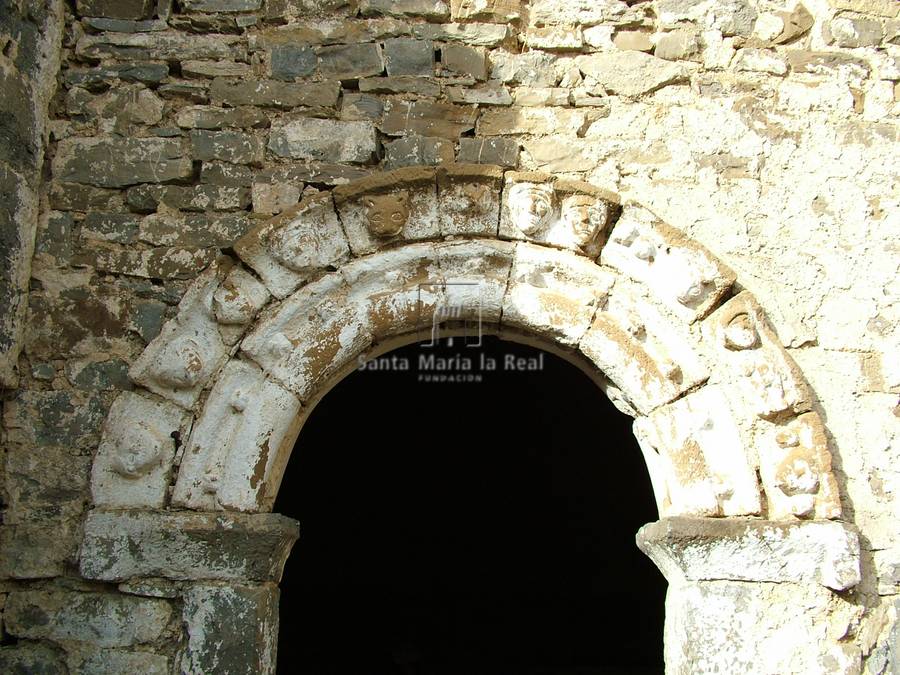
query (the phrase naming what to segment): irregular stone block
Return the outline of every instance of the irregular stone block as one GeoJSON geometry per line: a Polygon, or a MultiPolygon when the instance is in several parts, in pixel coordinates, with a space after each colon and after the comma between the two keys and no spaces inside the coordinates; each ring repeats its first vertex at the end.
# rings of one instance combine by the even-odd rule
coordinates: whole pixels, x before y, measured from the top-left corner
{"type": "Polygon", "coordinates": [[[138,238],[142,241],[159,246],[176,246],[186,248],[213,247],[221,248],[227,247],[246,232],[252,225],[252,221],[244,214],[211,215],[201,214],[182,214],[163,211],[141,219],[138,238]]]}
{"type": "Polygon", "coordinates": [[[439,200],[438,208],[441,236],[460,235],[470,236],[474,235],[497,236],[500,213],[500,194],[502,189],[503,171],[499,167],[480,165],[469,165],[453,164],[439,170],[437,175],[439,200]]]}
{"type": "MultiPolygon", "coordinates": [[[[245,210],[250,204],[250,191],[246,188],[215,185],[201,185],[189,187],[174,186],[142,185],[128,189],[126,200],[129,207],[139,212],[148,213],[155,212],[161,205],[174,209],[193,212],[245,210]]],[[[147,235],[147,226],[144,226],[144,235],[147,235]]]]}
{"type": "Polygon", "coordinates": [[[273,125],[268,146],[269,150],[278,156],[296,159],[309,159],[336,162],[368,162],[377,148],[374,126],[369,122],[352,122],[307,118],[300,118],[292,120],[277,120],[273,125]]]}
{"type": "Polygon", "coordinates": [[[195,277],[198,269],[203,269],[214,261],[217,252],[211,249],[201,250],[189,250],[182,248],[159,248],[148,250],[138,250],[118,248],[112,245],[102,246],[98,244],[73,257],[73,264],[84,265],[103,271],[153,279],[190,279],[195,277]]]}
{"type": "Polygon", "coordinates": [[[85,522],[79,569],[85,578],[106,581],[121,581],[134,577],[158,577],[177,580],[205,580],[280,581],[285,560],[298,536],[298,522],[276,514],[199,513],[195,512],[102,511],[94,510],[89,513],[85,522]]]}
{"type": "Polygon", "coordinates": [[[716,516],[757,515],[761,509],[758,484],[753,466],[749,462],[746,450],[724,393],[717,387],[707,386],[636,421],[634,427],[652,478],[660,515],[716,516]]]}
{"type": "Polygon", "coordinates": [[[538,136],[554,134],[567,135],[573,137],[572,143],[576,142],[574,138],[585,131],[594,120],[588,113],[583,110],[550,107],[544,108],[525,108],[492,109],[483,111],[478,121],[477,130],[478,136],[515,135],[526,134],[538,136]]]}
{"type": "Polygon", "coordinates": [[[503,303],[503,326],[524,329],[569,346],[576,346],[589,326],[598,304],[607,297],[614,283],[614,276],[583,257],[572,253],[524,243],[517,246],[510,278],[509,288],[503,303]]]}
{"type": "Polygon", "coordinates": [[[77,0],[76,6],[79,16],[96,17],[104,17],[116,19],[139,20],[149,18],[155,6],[155,2],[151,0],[77,0]]]}
{"type": "Polygon", "coordinates": [[[673,584],[685,581],[720,580],[771,582],[816,583],[841,592],[860,583],[859,541],[857,533],[846,524],[833,522],[778,523],[769,521],[690,518],[665,518],[641,528],[636,537],[639,548],[648,555],[673,584]]]}
{"type": "Polygon", "coordinates": [[[123,204],[121,193],[117,190],[103,189],[76,183],[51,183],[49,198],[51,208],[63,211],[114,211],[121,208],[123,204]]]}
{"type": "Polygon", "coordinates": [[[179,304],[177,317],[167,322],[159,336],[152,341],[131,367],[130,376],[137,383],[185,408],[190,408],[197,400],[208,379],[217,371],[227,357],[228,351],[218,330],[218,325],[213,309],[213,295],[231,266],[231,262],[225,258],[201,274],[189,288],[179,304]]]}
{"type": "Polygon", "coordinates": [[[36,643],[22,642],[18,644],[0,647],[0,670],[9,675],[58,675],[67,672],[62,650],[43,643],[36,643]]]}
{"type": "Polygon", "coordinates": [[[447,315],[455,321],[463,320],[474,329],[481,329],[484,324],[499,324],[503,303],[516,246],[510,242],[477,240],[473,241],[442,242],[436,246],[441,277],[445,285],[443,289],[443,300],[446,306],[454,310],[447,315]]]}
{"type": "Polygon", "coordinates": [[[187,642],[180,656],[180,672],[186,675],[202,675],[215,672],[223,672],[223,666],[230,673],[258,673],[262,675],[275,675],[275,658],[278,641],[278,607],[279,591],[276,586],[201,585],[197,584],[190,587],[185,593],[183,615],[187,633],[187,642]],[[241,639],[233,639],[240,634],[241,639]]]}
{"type": "Polygon", "coordinates": [[[254,178],[254,171],[248,167],[217,162],[204,162],[201,169],[201,173],[200,177],[201,183],[218,185],[230,187],[248,187],[252,185],[254,178]]]}
{"type": "Polygon", "coordinates": [[[382,132],[388,135],[407,135],[412,133],[430,137],[440,137],[455,141],[461,134],[474,128],[477,116],[477,109],[473,106],[460,106],[444,103],[434,103],[423,101],[409,101],[391,100],[386,102],[384,119],[379,127],[382,132]]]}
{"type": "Polygon", "coordinates": [[[80,518],[85,504],[85,496],[91,464],[90,458],[74,454],[70,448],[47,446],[36,447],[11,442],[6,449],[4,485],[4,523],[8,525],[30,523],[43,523],[80,518]]]}
{"type": "Polygon", "coordinates": [[[557,26],[532,26],[528,28],[526,35],[526,41],[530,48],[552,50],[580,50],[583,46],[583,38],[581,28],[577,26],[557,26]]]}
{"type": "Polygon", "coordinates": [[[102,240],[124,244],[130,244],[136,241],[140,227],[141,219],[131,214],[107,213],[92,212],[87,214],[82,223],[81,236],[86,239],[102,240]]]}
{"type": "Polygon", "coordinates": [[[239,36],[215,34],[205,34],[201,35],[173,31],[169,32],[137,33],[104,33],[96,35],[86,34],[78,40],[75,51],[78,56],[93,59],[116,58],[124,60],[152,60],[157,61],[182,60],[226,60],[247,61],[245,38],[239,36]]]}
{"type": "Polygon", "coordinates": [[[211,106],[193,106],[179,111],[176,117],[176,123],[182,128],[216,130],[227,127],[244,128],[263,128],[269,126],[269,119],[263,112],[255,108],[249,108],[245,107],[224,109],[211,106]]]}
{"type": "Polygon", "coordinates": [[[42,519],[42,522],[0,526],[0,575],[9,579],[37,579],[63,576],[75,561],[82,534],[77,530],[78,522],[68,519],[61,521],[42,519]]]}
{"type": "Polygon", "coordinates": [[[787,65],[783,59],[773,52],[768,50],[747,48],[738,50],[733,63],[733,67],[736,71],[745,72],[759,72],[782,76],[786,74],[788,70],[787,65]]]}
{"type": "Polygon", "coordinates": [[[673,83],[686,79],[687,73],[680,65],[637,51],[610,51],[576,57],[576,64],[584,75],[594,79],[609,93],[629,97],[636,97],[656,90],[673,83]]]}
{"type": "Polygon", "coordinates": [[[351,249],[355,255],[362,255],[378,249],[383,243],[399,237],[407,241],[435,237],[440,231],[434,170],[422,167],[399,169],[386,174],[375,175],[347,186],[338,186],[334,191],[335,204],[348,238],[351,249]]]}
{"type": "Polygon", "coordinates": [[[146,84],[159,84],[169,76],[169,68],[167,64],[153,63],[135,61],[127,64],[119,64],[87,69],[80,69],[74,68],[67,70],[63,77],[67,84],[74,86],[92,87],[105,84],[112,80],[120,80],[128,82],[140,82],[146,84]]]}
{"type": "Polygon", "coordinates": [[[870,18],[841,16],[832,20],[828,26],[828,32],[836,46],[846,48],[855,48],[879,45],[884,37],[884,27],[881,21],[870,18]]]}
{"type": "Polygon", "coordinates": [[[512,168],[518,167],[520,146],[518,140],[503,138],[489,138],[480,137],[476,138],[459,138],[459,152],[458,161],[462,163],[489,164],[512,168]]]}
{"type": "Polygon", "coordinates": [[[545,52],[537,50],[516,54],[498,50],[491,53],[490,59],[491,65],[490,78],[506,83],[515,83],[535,87],[549,87],[556,86],[560,81],[562,73],[557,65],[558,58],[545,52]]]}
{"type": "Polygon", "coordinates": [[[468,75],[478,80],[486,80],[488,76],[488,66],[487,53],[485,49],[453,44],[446,44],[441,47],[441,68],[463,75],[468,75]]]}
{"type": "Polygon", "coordinates": [[[261,139],[255,136],[238,132],[216,131],[203,131],[195,130],[190,133],[192,152],[195,159],[206,161],[222,161],[234,164],[262,164],[264,157],[265,150],[261,139]]]}
{"type": "Polygon", "coordinates": [[[506,39],[509,33],[508,26],[504,25],[481,23],[443,23],[439,24],[425,23],[412,25],[412,32],[415,38],[444,42],[459,42],[473,46],[494,47],[500,46],[506,39]]]}
{"type": "Polygon", "coordinates": [[[7,442],[33,447],[56,446],[75,451],[91,451],[99,441],[99,433],[108,409],[101,396],[73,391],[39,391],[19,390],[14,399],[4,402],[3,425],[7,433],[7,442]]]}
{"type": "Polygon", "coordinates": [[[448,99],[453,103],[460,103],[484,105],[488,105],[507,106],[513,104],[513,99],[507,87],[494,83],[488,83],[486,86],[474,88],[460,87],[446,87],[445,92],[448,99]]]}
{"type": "Polygon", "coordinates": [[[193,509],[212,510],[222,509],[255,512],[271,508],[277,494],[279,482],[301,424],[299,400],[276,384],[266,379],[261,370],[248,362],[232,360],[226,366],[209,396],[203,412],[192,433],[181,464],[173,496],[173,504],[193,509]]]}
{"type": "Polygon", "coordinates": [[[450,10],[447,3],[442,0],[360,0],[360,10],[363,16],[381,15],[398,16],[396,17],[415,16],[422,17],[432,20],[446,20],[450,15],[450,10]]]}
{"type": "Polygon", "coordinates": [[[254,213],[272,216],[280,213],[295,206],[299,203],[301,195],[301,186],[288,183],[254,183],[252,187],[252,200],[254,213]]]}
{"type": "Polygon", "coordinates": [[[120,675],[124,673],[141,673],[141,675],[169,675],[169,660],[166,656],[145,651],[128,651],[117,649],[104,649],[86,653],[80,651],[69,657],[69,666],[72,671],[87,675],[120,675]]]}
{"type": "Polygon", "coordinates": [[[381,74],[386,69],[381,49],[378,44],[364,43],[363,44],[337,45],[320,48],[317,52],[320,73],[325,77],[337,80],[357,79],[381,74]]]}
{"type": "Polygon", "coordinates": [[[454,157],[454,144],[446,139],[436,138],[428,138],[416,135],[411,135],[385,144],[385,158],[384,165],[386,169],[391,170],[398,168],[425,165],[435,165],[452,162],[454,157]]]}
{"type": "Polygon", "coordinates": [[[478,20],[500,23],[511,23],[522,19],[524,9],[522,0],[451,0],[451,17],[455,22],[461,19],[478,20]]]}
{"type": "Polygon", "coordinates": [[[568,0],[533,0],[530,7],[529,18],[531,23],[548,25],[561,24],[583,24],[592,25],[607,22],[613,22],[623,20],[628,9],[626,2],[619,0],[603,0],[572,2],[568,0]]]}
{"type": "Polygon", "coordinates": [[[316,70],[318,59],[314,50],[307,46],[287,44],[289,45],[277,45],[272,48],[270,62],[271,74],[274,79],[292,81],[298,77],[307,77],[312,75],[316,70]]]}
{"type": "Polygon", "coordinates": [[[251,105],[289,109],[300,107],[323,108],[336,108],[340,95],[340,84],[336,82],[303,83],[298,84],[269,80],[245,80],[237,81],[221,78],[215,78],[210,88],[210,96],[213,100],[233,107],[251,105]]]}
{"type": "Polygon", "coordinates": [[[429,41],[404,38],[397,38],[384,41],[384,60],[387,76],[400,76],[407,75],[411,76],[428,77],[433,76],[434,66],[434,44],[429,41]]]}
{"type": "Polygon", "coordinates": [[[216,13],[214,12],[250,12],[259,10],[262,5],[262,0],[182,0],[182,8],[187,11],[216,13]]]}
{"type": "Polygon", "coordinates": [[[186,435],[189,428],[190,416],[177,406],[166,402],[159,402],[136,393],[124,392],[114,402],[104,425],[103,437],[94,462],[91,481],[92,498],[95,505],[117,508],[164,508],[176,447],[186,435]]]}
{"type": "Polygon", "coordinates": [[[720,379],[736,388],[742,406],[754,411],[761,418],[771,419],[808,411],[811,405],[811,394],[798,367],[782,346],[758,305],[749,292],[742,292],[727,302],[703,323],[703,332],[705,340],[715,352],[719,364],[725,368],[719,368],[720,379]]]}
{"type": "MultiPolygon", "coordinates": [[[[395,77],[382,77],[366,78],[359,81],[360,92],[367,93],[398,94],[415,94],[420,96],[437,98],[440,94],[441,88],[437,82],[420,77],[408,76],[397,76],[395,77]]],[[[380,114],[377,119],[381,119],[380,114]]]]}
{"type": "Polygon", "coordinates": [[[194,60],[189,60],[181,62],[181,71],[183,76],[188,77],[203,77],[207,78],[226,77],[247,77],[252,73],[251,65],[232,61],[194,60]]]}
{"type": "Polygon", "coordinates": [[[688,239],[685,235],[660,221],[650,212],[635,205],[627,205],[602,251],[601,262],[622,272],[645,285],[652,294],[678,317],[690,322],[709,314],[735,281],[735,274],[700,245],[688,239]]]}
{"type": "Polygon", "coordinates": [[[342,101],[340,118],[344,120],[357,121],[368,121],[379,122],[383,115],[383,101],[379,97],[361,93],[345,92],[342,101]]]}
{"type": "Polygon", "coordinates": [[[191,160],[184,156],[180,141],[169,139],[72,138],[60,141],[53,163],[53,171],[56,178],[63,181],[96,185],[102,187],[123,187],[140,183],[159,183],[190,177],[193,170],[191,160]]]}
{"type": "Polygon", "coordinates": [[[7,599],[4,615],[5,626],[9,633],[21,638],[90,643],[102,647],[121,647],[156,641],[162,636],[171,616],[171,607],[166,600],[140,598],[118,594],[57,590],[41,591],[17,590],[10,593],[7,599]]]}

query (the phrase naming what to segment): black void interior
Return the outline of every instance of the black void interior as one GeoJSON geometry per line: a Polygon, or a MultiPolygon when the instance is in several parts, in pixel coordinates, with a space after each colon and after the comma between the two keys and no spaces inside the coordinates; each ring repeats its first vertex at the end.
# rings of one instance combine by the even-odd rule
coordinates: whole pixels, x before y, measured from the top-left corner
{"type": "Polygon", "coordinates": [[[433,348],[414,344],[379,359],[380,369],[356,370],[325,396],[303,428],[284,477],[275,510],[300,521],[301,535],[288,561],[281,586],[278,672],[306,675],[404,675],[661,673],[665,580],[635,545],[633,536],[642,524],[658,519],[650,481],[627,416],[620,414],[586,375],[563,359],[527,346],[486,337],[480,349],[459,340],[433,348]],[[509,362],[510,355],[531,361],[509,362]]]}

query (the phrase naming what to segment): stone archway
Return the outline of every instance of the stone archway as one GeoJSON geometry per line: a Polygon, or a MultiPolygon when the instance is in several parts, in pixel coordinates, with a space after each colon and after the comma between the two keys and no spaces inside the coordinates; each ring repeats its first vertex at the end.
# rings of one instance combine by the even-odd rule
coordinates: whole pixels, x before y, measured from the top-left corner
{"type": "Polygon", "coordinates": [[[94,507],[87,520],[80,564],[87,579],[131,583],[160,578],[182,582],[187,632],[181,663],[185,672],[207,672],[225,659],[261,673],[273,670],[279,573],[298,531],[294,522],[269,513],[305,414],[330,386],[357,366],[357,359],[424,336],[438,316],[454,322],[479,320],[488,330],[537,340],[588,364],[615,405],[635,417],[634,428],[650,474],[661,520],[641,530],[637,541],[668,579],[666,662],[670,672],[693,672],[697,663],[737,673],[762,663],[774,670],[813,668],[823,658],[840,659],[837,639],[788,649],[771,642],[778,627],[755,630],[764,612],[802,600],[807,613],[859,582],[858,540],[844,523],[824,429],[803,378],[748,291],[735,292],[735,275],[712,254],[637,204],[620,205],[618,198],[593,186],[483,166],[457,165],[439,169],[402,169],[308,196],[298,207],[255,228],[233,245],[237,259],[223,255],[194,281],[173,318],[130,369],[137,390],[119,395],[110,412],[91,476],[94,507]],[[249,620],[258,627],[255,638],[238,647],[215,639],[216,625],[239,625],[249,620]]]}

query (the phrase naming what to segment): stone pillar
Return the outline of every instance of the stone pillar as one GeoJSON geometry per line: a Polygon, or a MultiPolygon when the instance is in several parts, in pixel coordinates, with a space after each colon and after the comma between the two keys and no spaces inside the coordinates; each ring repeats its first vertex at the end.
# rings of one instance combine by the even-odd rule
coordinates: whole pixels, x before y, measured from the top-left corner
{"type": "Polygon", "coordinates": [[[248,514],[228,512],[93,510],[86,520],[80,560],[81,573],[86,579],[120,583],[119,589],[129,593],[153,595],[163,588],[170,597],[181,597],[184,634],[177,642],[182,645],[175,658],[181,673],[188,675],[215,673],[226,675],[267,675],[275,672],[278,635],[278,586],[285,561],[299,534],[297,522],[274,513],[248,514]]]}
{"type": "Polygon", "coordinates": [[[851,588],[860,582],[858,535],[843,523],[827,521],[774,522],[770,521],[697,518],[667,518],[643,527],[637,534],[637,546],[652,559],[670,583],[666,601],[665,652],[666,673],[679,675],[712,672],[745,673],[789,672],[794,674],[859,673],[861,654],[851,641],[841,641],[862,610],[837,593],[851,588]]]}

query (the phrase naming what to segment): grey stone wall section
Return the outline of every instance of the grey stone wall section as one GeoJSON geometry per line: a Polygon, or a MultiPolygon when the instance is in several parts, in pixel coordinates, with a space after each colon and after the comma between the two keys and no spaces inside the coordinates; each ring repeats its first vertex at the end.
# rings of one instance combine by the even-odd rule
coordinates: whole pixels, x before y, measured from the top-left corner
{"type": "Polygon", "coordinates": [[[40,173],[43,161],[48,105],[56,87],[56,74],[59,68],[63,20],[63,3],[59,0],[44,2],[31,0],[14,5],[4,2],[0,8],[0,150],[0,281],[0,388],[14,388],[17,384],[17,361],[22,345],[28,288],[38,220],[40,173]]]}

